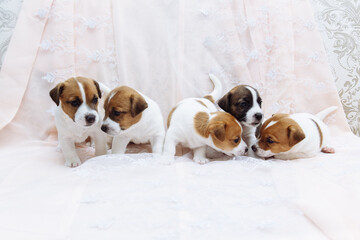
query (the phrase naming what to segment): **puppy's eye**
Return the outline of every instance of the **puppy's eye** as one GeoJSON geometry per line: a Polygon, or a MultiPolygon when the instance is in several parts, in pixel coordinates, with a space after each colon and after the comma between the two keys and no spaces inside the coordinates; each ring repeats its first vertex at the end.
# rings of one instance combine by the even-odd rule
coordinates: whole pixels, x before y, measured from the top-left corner
{"type": "Polygon", "coordinates": [[[114,110],[113,109],[113,113],[115,116],[119,116],[121,113],[121,112],[114,110]]]}
{"type": "Polygon", "coordinates": [[[262,99],[260,98],[258,98],[257,101],[260,106],[261,106],[262,102],[262,99]]]}
{"type": "Polygon", "coordinates": [[[274,142],[271,138],[267,138],[266,141],[266,142],[270,144],[274,143],[274,142]]]}
{"type": "Polygon", "coordinates": [[[95,96],[92,100],[93,105],[94,104],[97,104],[98,100],[97,96],[96,98],[95,96]]]}
{"type": "Polygon", "coordinates": [[[241,102],[240,106],[244,108],[247,107],[248,103],[246,102],[241,102]]]}
{"type": "Polygon", "coordinates": [[[81,105],[81,103],[79,99],[77,99],[70,102],[70,103],[73,107],[77,107],[81,105]]]}
{"type": "Polygon", "coordinates": [[[238,143],[240,139],[238,136],[237,138],[233,139],[234,144],[235,143],[238,143]]]}

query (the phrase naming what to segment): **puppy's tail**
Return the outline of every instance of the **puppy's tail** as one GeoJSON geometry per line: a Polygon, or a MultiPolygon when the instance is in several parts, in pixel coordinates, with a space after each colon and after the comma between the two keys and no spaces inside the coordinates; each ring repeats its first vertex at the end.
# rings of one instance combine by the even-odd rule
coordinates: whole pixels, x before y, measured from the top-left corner
{"type": "Polygon", "coordinates": [[[203,97],[208,99],[214,103],[222,96],[222,93],[223,89],[221,81],[214,75],[213,74],[209,74],[209,76],[211,80],[214,85],[214,90],[208,95],[203,97]]]}
{"type": "Polygon", "coordinates": [[[328,115],[336,110],[337,110],[338,107],[336,106],[331,106],[333,107],[329,107],[323,110],[316,114],[316,118],[317,117],[322,120],[325,119],[326,115],[327,117],[328,115]]]}

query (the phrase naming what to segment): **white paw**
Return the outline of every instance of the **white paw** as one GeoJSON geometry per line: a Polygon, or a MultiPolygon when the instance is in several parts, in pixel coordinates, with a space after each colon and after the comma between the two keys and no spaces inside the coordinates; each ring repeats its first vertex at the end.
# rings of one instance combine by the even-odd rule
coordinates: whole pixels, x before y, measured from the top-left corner
{"type": "Polygon", "coordinates": [[[66,161],[65,163],[65,166],[70,167],[78,167],[80,164],[81,166],[81,164],[80,160],[74,160],[70,161],[66,161]]]}
{"type": "Polygon", "coordinates": [[[196,163],[200,164],[204,164],[209,162],[210,161],[206,158],[198,157],[194,157],[193,159],[196,163]]]}

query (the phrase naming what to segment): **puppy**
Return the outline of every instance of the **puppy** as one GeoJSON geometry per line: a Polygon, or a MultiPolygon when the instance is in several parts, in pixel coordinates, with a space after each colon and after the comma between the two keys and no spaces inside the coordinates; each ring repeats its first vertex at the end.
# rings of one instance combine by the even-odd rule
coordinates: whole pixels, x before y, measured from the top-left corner
{"type": "MultiPolygon", "coordinates": [[[[243,129],[242,138],[246,143],[249,148],[254,144],[256,143],[256,136],[261,126],[261,122],[263,115],[261,108],[262,99],[259,95],[258,91],[252,87],[247,85],[240,85],[233,88],[218,101],[218,104],[220,108],[234,116],[241,124],[243,129]]],[[[249,149],[248,156],[255,157],[255,154],[249,149]]]]}
{"type": "MultiPolygon", "coordinates": [[[[58,133],[58,137],[59,143],[65,158],[65,165],[69,167],[78,167],[81,163],[75,149],[75,143],[84,141],[90,136],[95,145],[95,154],[98,155],[106,154],[106,134],[103,134],[101,130],[100,131],[102,115],[101,117],[98,111],[98,106],[99,100],[102,96],[102,92],[99,83],[89,78],[81,77],[73,77],[59,84],[50,91],[50,96],[57,106],[55,113],[55,122],[58,133]]],[[[103,93],[110,90],[102,84],[102,86],[103,93]]]]}
{"type": "Polygon", "coordinates": [[[215,76],[210,74],[210,78],[214,85],[214,89],[211,94],[202,98],[191,98],[185,99],[178,103],[176,107],[172,109],[168,117],[168,132],[167,130],[164,146],[164,155],[168,155],[175,156],[176,146],[179,143],[194,150],[194,161],[201,164],[209,162],[205,155],[206,146],[229,155],[243,155],[247,150],[245,143],[241,140],[242,128],[240,124],[231,114],[217,111],[214,101],[221,97],[222,87],[221,83],[215,76]]]}
{"type": "Polygon", "coordinates": [[[251,147],[258,156],[266,158],[273,157],[277,159],[286,159],[307,158],[312,157],[321,151],[327,153],[332,153],[336,152],[333,148],[329,147],[330,134],[328,128],[322,120],[329,114],[337,109],[337,107],[330,107],[315,115],[315,116],[308,113],[284,114],[279,113],[266,120],[261,129],[260,133],[260,137],[257,143],[251,147]]]}
{"type": "Polygon", "coordinates": [[[104,121],[101,127],[102,131],[114,137],[112,145],[112,153],[124,153],[129,142],[131,141],[137,144],[140,143],[151,143],[152,151],[154,153],[161,153],[165,134],[163,119],[160,109],[157,103],[152,100],[141,93],[127,86],[122,86],[112,90],[106,99],[104,104],[105,114],[104,121]]]}

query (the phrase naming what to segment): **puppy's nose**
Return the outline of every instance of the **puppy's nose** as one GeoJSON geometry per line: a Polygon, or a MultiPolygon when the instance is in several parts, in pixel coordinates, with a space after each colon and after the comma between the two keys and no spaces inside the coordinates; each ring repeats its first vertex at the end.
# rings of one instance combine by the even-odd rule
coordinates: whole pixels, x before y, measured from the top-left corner
{"type": "Polygon", "coordinates": [[[102,125],[101,128],[102,131],[106,133],[108,131],[108,127],[106,125],[102,125]]]}
{"type": "Polygon", "coordinates": [[[257,113],[253,116],[255,116],[256,120],[260,121],[262,118],[262,113],[257,113]]]}
{"type": "Polygon", "coordinates": [[[251,147],[254,152],[258,151],[257,150],[257,147],[254,145],[251,147]]]}
{"type": "Polygon", "coordinates": [[[248,147],[245,148],[245,153],[249,152],[248,151],[248,147]]]}
{"type": "Polygon", "coordinates": [[[90,124],[94,123],[96,118],[95,115],[91,114],[87,115],[85,117],[86,122],[90,124]]]}

